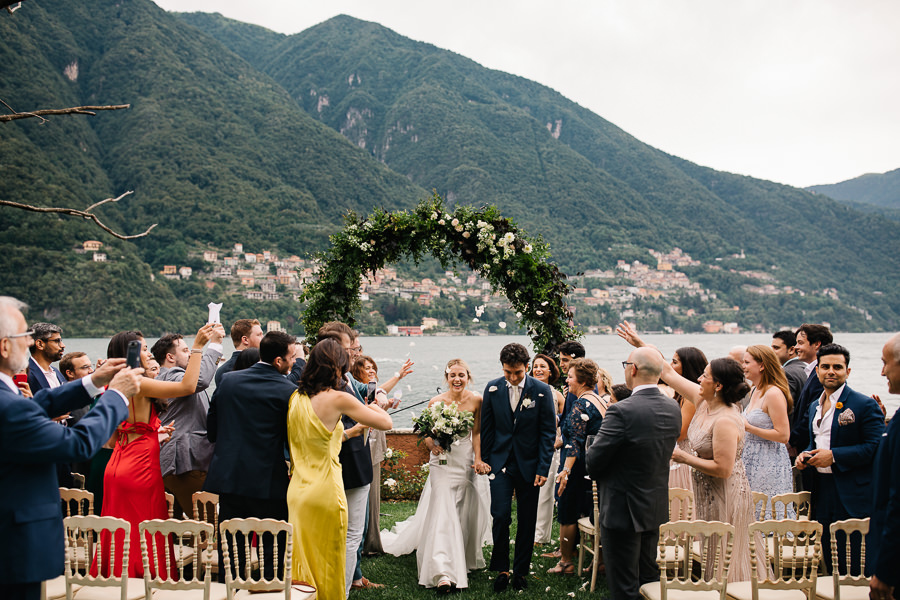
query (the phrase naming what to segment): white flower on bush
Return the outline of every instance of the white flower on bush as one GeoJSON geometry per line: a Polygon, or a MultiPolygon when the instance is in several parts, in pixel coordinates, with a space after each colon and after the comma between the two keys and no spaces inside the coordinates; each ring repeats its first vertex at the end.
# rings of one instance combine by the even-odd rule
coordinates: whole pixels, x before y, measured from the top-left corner
{"type": "Polygon", "coordinates": [[[457,218],[455,218],[451,221],[451,225],[455,227],[458,225],[459,225],[459,219],[457,218]]]}
{"type": "Polygon", "coordinates": [[[464,238],[468,239],[470,236],[471,235],[470,232],[466,231],[464,231],[462,235],[463,235],[464,238]]]}
{"type": "Polygon", "coordinates": [[[368,243],[364,242],[360,244],[360,249],[364,252],[368,252],[370,248],[370,246],[368,243]]]}
{"type": "Polygon", "coordinates": [[[397,485],[397,481],[392,478],[389,478],[384,481],[385,485],[392,489],[396,487],[397,485]]]}
{"type": "Polygon", "coordinates": [[[543,311],[539,310],[538,310],[534,313],[538,316],[542,316],[544,314],[543,311]]]}
{"type": "Polygon", "coordinates": [[[533,251],[533,246],[530,244],[525,244],[523,251],[524,253],[529,254],[533,251]]]}
{"type": "Polygon", "coordinates": [[[384,454],[384,458],[388,459],[392,458],[393,454],[393,449],[389,447],[385,450],[384,454]]]}
{"type": "Polygon", "coordinates": [[[458,224],[453,228],[458,232],[463,232],[463,225],[459,224],[458,224]]]}
{"type": "Polygon", "coordinates": [[[521,312],[517,312],[515,316],[516,316],[517,319],[520,319],[522,317],[522,313],[521,312]]]}
{"type": "Polygon", "coordinates": [[[430,465],[429,463],[425,463],[420,466],[420,470],[426,473],[428,473],[430,470],[430,465]]]}
{"type": "Polygon", "coordinates": [[[441,226],[442,224],[442,226],[446,224],[446,221],[443,219],[441,219],[438,221],[441,226]]]}
{"type": "Polygon", "coordinates": [[[504,241],[508,244],[512,244],[515,240],[515,235],[511,232],[507,232],[503,237],[504,241]]]}
{"type": "Polygon", "coordinates": [[[434,210],[431,214],[431,219],[433,220],[437,220],[438,218],[438,213],[435,211],[434,210]]]}
{"type": "Polygon", "coordinates": [[[367,221],[367,222],[364,223],[364,228],[367,230],[371,230],[374,226],[372,223],[367,221]]]}

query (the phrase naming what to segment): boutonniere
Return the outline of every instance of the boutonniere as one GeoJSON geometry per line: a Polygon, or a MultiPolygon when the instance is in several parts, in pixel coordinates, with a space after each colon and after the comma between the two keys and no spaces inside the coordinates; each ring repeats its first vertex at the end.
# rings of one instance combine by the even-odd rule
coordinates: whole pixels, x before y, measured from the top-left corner
{"type": "Polygon", "coordinates": [[[848,425],[855,422],[855,416],[852,409],[848,408],[841,412],[838,418],[838,422],[840,426],[848,425]]]}
{"type": "Polygon", "coordinates": [[[534,406],[534,402],[532,401],[530,397],[525,397],[522,401],[521,405],[523,410],[524,409],[528,409],[533,407],[534,406]]]}
{"type": "Polygon", "coordinates": [[[497,386],[490,386],[488,390],[490,392],[494,392],[498,390],[497,386]]]}
{"type": "Polygon", "coordinates": [[[837,410],[841,410],[843,407],[843,403],[839,401],[835,404],[835,409],[837,410]]]}

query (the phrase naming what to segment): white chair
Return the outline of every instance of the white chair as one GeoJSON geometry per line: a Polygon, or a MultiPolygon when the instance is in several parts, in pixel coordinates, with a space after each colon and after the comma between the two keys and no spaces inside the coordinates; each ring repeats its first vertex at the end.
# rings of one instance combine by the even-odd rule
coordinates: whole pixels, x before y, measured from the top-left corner
{"type": "Polygon", "coordinates": [[[699,521],[677,521],[665,523],[660,526],[658,556],[665,557],[671,555],[680,557],[673,569],[664,558],[658,559],[661,580],[641,585],[640,594],[648,600],[724,600],[734,540],[734,527],[728,523],[699,521]],[[700,552],[700,576],[695,580],[692,576],[693,567],[692,550],[695,546],[695,541],[700,552]]]}
{"type": "MultiPolygon", "coordinates": [[[[88,516],[93,514],[93,495],[91,492],[79,489],[65,488],[59,488],[61,499],[63,503],[63,511],[65,517],[74,516],[88,516]]],[[[90,551],[91,547],[85,548],[77,548],[73,550],[77,570],[82,570],[86,569],[91,559],[92,555],[90,551]]]]}
{"type": "Polygon", "coordinates": [[[143,581],[128,578],[128,563],[130,543],[130,523],[122,519],[111,517],[85,516],[72,516],[64,518],[66,538],[66,554],[65,571],[67,600],[140,600],[146,597],[143,581]],[[84,574],[80,574],[74,559],[77,549],[81,548],[86,556],[95,556],[92,551],[96,546],[97,576],[91,576],[88,568],[84,574]],[[122,555],[121,576],[115,576],[116,555],[122,555]],[[108,544],[103,543],[108,537],[108,544]]]}
{"type": "MultiPolygon", "coordinates": [[[[668,491],[669,513],[669,522],[684,521],[692,521],[694,514],[694,496],[692,491],[682,488],[670,488],[668,491]]],[[[670,545],[665,547],[666,555],[663,556],[659,554],[660,549],[658,547],[657,561],[664,560],[667,566],[667,570],[675,569],[678,563],[682,558],[679,553],[681,549],[677,546],[670,545]]]]}
{"type": "Polygon", "coordinates": [[[316,591],[306,592],[291,587],[292,524],[282,521],[267,519],[248,518],[246,519],[230,519],[220,523],[221,543],[228,600],[236,598],[244,600],[276,600],[280,598],[287,600],[314,600],[316,591]],[[254,577],[251,565],[251,539],[257,537],[260,568],[254,577]],[[275,565],[273,579],[265,579],[265,567],[266,563],[275,565]],[[284,547],[283,561],[280,561],[279,543],[284,547]],[[284,562],[282,569],[277,568],[280,562],[284,562]],[[232,574],[232,563],[236,563],[232,574]],[[243,557],[243,561],[238,560],[238,556],[243,557]]]}
{"type": "Polygon", "coordinates": [[[851,519],[832,523],[830,527],[832,566],[832,577],[818,577],[816,588],[816,596],[823,600],[869,600],[869,578],[865,577],[865,537],[869,530],[869,518],[864,519],[851,519]],[[840,555],[837,538],[837,532],[843,532],[843,548],[846,565],[851,565],[851,550],[852,544],[859,543],[860,553],[860,569],[857,575],[851,575],[849,567],[846,574],[841,575],[838,568],[840,555]],[[854,533],[858,534],[858,542],[854,540],[854,533]]]}
{"type": "Polygon", "coordinates": [[[750,524],[749,531],[751,558],[751,581],[728,584],[727,596],[734,600],[815,600],[817,570],[821,552],[822,525],[816,522],[805,520],[767,520],[750,524]],[[771,562],[774,568],[764,580],[760,581],[757,566],[761,560],[767,565],[771,562]],[[760,537],[772,539],[772,553],[769,552],[769,544],[760,544],[753,542],[760,537]]]}
{"type": "Polygon", "coordinates": [[[811,493],[808,491],[800,491],[802,492],[778,494],[772,497],[772,519],[788,519],[787,512],[789,508],[793,509],[795,514],[794,519],[801,520],[810,520],[811,493]],[[778,505],[782,507],[778,511],[778,505]]]}
{"type": "Polygon", "coordinates": [[[583,563],[585,552],[590,553],[592,558],[591,573],[591,592],[595,591],[597,577],[599,569],[599,554],[601,550],[599,523],[599,512],[597,486],[596,482],[592,482],[593,518],[593,523],[590,517],[582,517],[577,522],[579,537],[579,549],[578,564],[576,573],[581,574],[583,567],[583,563]]]}
{"type": "Polygon", "coordinates": [[[193,520],[210,523],[214,527],[211,536],[201,537],[201,543],[199,547],[201,554],[201,564],[215,575],[218,571],[217,541],[219,529],[218,516],[219,495],[208,492],[199,491],[192,494],[193,520]]]}
{"type": "MultiPolygon", "coordinates": [[[[751,491],[751,496],[753,507],[753,515],[755,521],[762,521],[769,518],[769,498],[767,494],[760,492],[751,491]]],[[[771,509],[774,510],[774,504],[771,509]]]]}
{"type": "Polygon", "coordinates": [[[200,580],[201,566],[199,562],[200,553],[198,546],[203,535],[209,538],[213,532],[210,524],[190,520],[186,521],[169,519],[144,521],[140,525],[140,538],[146,600],[225,600],[227,596],[226,586],[217,582],[212,582],[210,570],[206,568],[204,577],[200,580]],[[176,555],[173,562],[169,551],[170,546],[176,555]],[[161,566],[165,569],[166,577],[162,576],[161,566]],[[157,562],[160,556],[164,557],[161,562],[157,562]],[[151,566],[155,575],[151,576],[151,566]]]}

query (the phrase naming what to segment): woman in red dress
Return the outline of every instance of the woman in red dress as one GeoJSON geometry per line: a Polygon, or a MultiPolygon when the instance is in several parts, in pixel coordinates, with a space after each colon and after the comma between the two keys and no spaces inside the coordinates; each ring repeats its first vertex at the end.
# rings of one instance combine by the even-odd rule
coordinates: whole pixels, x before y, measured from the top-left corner
{"type": "MultiPolygon", "coordinates": [[[[101,514],[125,519],[131,524],[128,576],[140,578],[143,572],[139,534],[139,524],[145,520],[169,518],[160,464],[160,435],[171,432],[171,427],[161,428],[158,414],[161,410],[158,399],[175,398],[193,393],[198,382],[201,363],[201,352],[216,325],[211,324],[200,328],[194,340],[192,353],[182,381],[170,382],[147,378],[143,381],[140,393],[130,399],[129,416],[117,429],[115,447],[106,468],[104,478],[104,493],[101,514]]],[[[108,358],[126,357],[128,342],[136,339],[141,342],[141,362],[145,369],[152,357],[141,333],[136,331],[127,331],[115,335],[108,345],[108,358]]],[[[101,537],[100,555],[95,557],[91,570],[92,575],[97,575],[99,558],[101,571],[105,577],[109,575],[109,535],[101,537]]],[[[122,570],[121,539],[117,539],[113,575],[119,578],[122,570]]],[[[161,536],[157,543],[158,555],[151,560],[151,574],[155,576],[155,565],[165,565],[161,536]]],[[[170,564],[174,563],[174,553],[170,545],[170,564]]],[[[161,577],[168,576],[163,567],[161,577]]]]}

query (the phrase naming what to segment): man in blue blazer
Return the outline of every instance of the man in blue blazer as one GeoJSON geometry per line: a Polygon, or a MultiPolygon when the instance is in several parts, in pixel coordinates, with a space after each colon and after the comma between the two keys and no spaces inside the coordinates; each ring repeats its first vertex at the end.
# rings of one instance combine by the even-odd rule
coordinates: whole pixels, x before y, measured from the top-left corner
{"type": "MultiPolygon", "coordinates": [[[[207,416],[207,438],[216,445],[203,488],[220,495],[219,519],[254,517],[287,520],[288,510],[286,497],[289,480],[285,457],[287,438],[287,416],[290,398],[297,387],[284,376],[292,369],[296,339],[285,332],[268,332],[259,343],[260,361],[249,368],[225,373],[213,395],[207,416]]],[[[220,554],[219,580],[223,582],[225,573],[220,554]]],[[[267,579],[274,575],[273,565],[267,564],[267,579]]]]}
{"type": "MultiPolygon", "coordinates": [[[[894,414],[882,439],[876,456],[874,470],[874,507],[871,520],[867,561],[867,573],[870,577],[870,600],[887,600],[891,597],[900,600],[900,517],[900,408],[894,414]]],[[[890,394],[900,394],[900,334],[896,334],[884,345],[882,355],[883,367],[882,374],[887,377],[890,394]]]]}
{"type": "Polygon", "coordinates": [[[87,460],[104,444],[128,414],[128,398],[140,390],[140,369],[125,369],[125,359],[111,359],[93,374],[51,390],[41,390],[31,399],[22,396],[12,380],[13,375],[25,368],[32,339],[21,311],[25,305],[10,297],[0,297],[0,541],[0,598],[38,600],[42,581],[63,574],[64,538],[60,498],[55,468],[55,463],[87,460]],[[50,419],[88,402],[107,383],[110,389],[100,397],[92,410],[73,427],[62,427],[50,419]]]}
{"type": "Polygon", "coordinates": [[[67,382],[66,378],[52,363],[60,360],[64,354],[65,345],[62,339],[62,331],[60,327],[50,323],[36,323],[31,326],[34,332],[34,344],[29,348],[31,355],[28,366],[28,384],[33,394],[42,389],[59,387],[67,382]]]}
{"type": "Polygon", "coordinates": [[[500,355],[504,376],[489,382],[485,388],[481,413],[481,430],[480,461],[474,465],[477,473],[494,475],[490,482],[493,548],[489,569],[499,572],[494,584],[496,593],[505,590],[509,583],[509,530],[511,522],[511,502],[514,491],[517,499],[517,530],[512,582],[514,589],[521,590],[527,587],[526,577],[529,572],[534,541],[539,489],[547,481],[556,433],[556,418],[552,392],[548,385],[525,374],[530,357],[523,345],[512,343],[502,349],[500,355]]]}
{"type": "MultiPolygon", "coordinates": [[[[808,415],[810,443],[806,450],[798,455],[795,465],[802,470],[811,467],[814,474],[812,496],[812,518],[823,525],[822,547],[830,548],[829,526],[832,522],[849,518],[865,518],[872,513],[872,474],[873,460],[884,430],[884,416],[874,399],[852,390],[845,384],[849,373],[849,350],[837,344],[826,344],[817,351],[817,373],[824,390],[823,395],[811,404],[808,415]]],[[[826,569],[831,570],[831,552],[823,552],[826,569]]],[[[845,567],[842,552],[841,569],[845,567]]]]}
{"type": "MultiPolygon", "coordinates": [[[[807,378],[801,389],[799,396],[795,402],[791,419],[791,428],[789,442],[789,452],[792,457],[797,455],[809,446],[809,406],[822,395],[823,388],[816,372],[817,352],[824,345],[832,343],[833,337],[828,327],[818,324],[808,324],[804,323],[797,331],[795,348],[797,356],[802,362],[806,363],[807,378]]],[[[811,491],[813,483],[811,472],[801,472],[802,490],[811,491]]]]}

